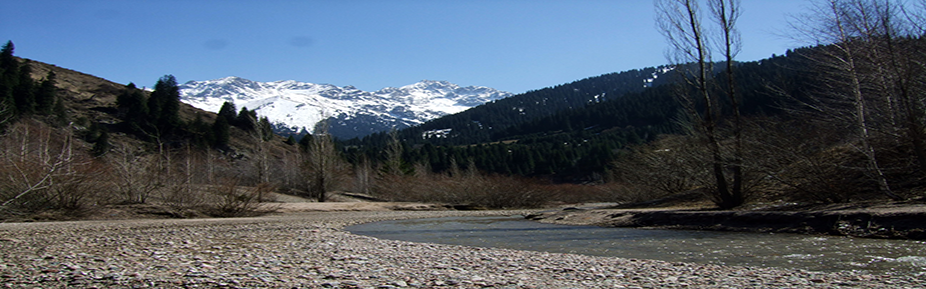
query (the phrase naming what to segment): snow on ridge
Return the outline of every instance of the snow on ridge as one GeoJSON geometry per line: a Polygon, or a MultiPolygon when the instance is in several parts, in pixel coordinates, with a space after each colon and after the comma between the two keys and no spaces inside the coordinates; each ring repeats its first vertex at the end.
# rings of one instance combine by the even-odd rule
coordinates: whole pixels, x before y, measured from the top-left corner
{"type": "Polygon", "coordinates": [[[266,116],[274,125],[290,128],[303,128],[310,133],[317,122],[329,117],[337,118],[342,123],[364,116],[374,117],[377,122],[398,125],[420,124],[428,120],[448,114],[456,113],[487,102],[511,96],[511,93],[480,86],[470,86],[464,87],[445,81],[423,80],[417,83],[398,87],[387,87],[374,92],[366,92],[351,86],[340,87],[329,84],[317,84],[287,80],[268,82],[258,82],[231,76],[214,80],[198,81],[190,81],[180,86],[181,100],[195,107],[208,111],[217,112],[226,100],[234,103],[237,109],[244,107],[256,111],[261,116],[266,116]]]}

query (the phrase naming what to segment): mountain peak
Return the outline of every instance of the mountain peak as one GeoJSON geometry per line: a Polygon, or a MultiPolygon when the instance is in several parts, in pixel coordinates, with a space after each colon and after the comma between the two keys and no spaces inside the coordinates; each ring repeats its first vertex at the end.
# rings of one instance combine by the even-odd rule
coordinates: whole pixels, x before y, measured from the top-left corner
{"type": "Polygon", "coordinates": [[[220,83],[249,83],[254,81],[235,76],[228,76],[226,77],[214,80],[213,81],[220,83]]]}
{"type": "Polygon", "coordinates": [[[457,86],[457,85],[444,80],[420,80],[419,83],[431,85],[442,85],[449,86],[454,85],[452,86],[457,86]]]}
{"type": "Polygon", "coordinates": [[[317,84],[288,80],[269,82],[258,82],[231,76],[214,80],[188,82],[180,86],[181,100],[195,107],[209,111],[217,111],[226,100],[232,102],[238,107],[247,107],[268,118],[277,128],[279,132],[298,132],[302,130],[311,131],[319,121],[332,118],[330,132],[337,137],[346,138],[363,136],[371,133],[389,130],[394,127],[402,128],[419,124],[431,119],[465,110],[483,103],[507,97],[513,94],[485,87],[461,87],[448,81],[425,80],[398,88],[388,87],[375,92],[366,92],[351,86],[340,87],[328,84],[317,84]]]}
{"type": "Polygon", "coordinates": [[[409,85],[422,89],[459,89],[460,87],[459,85],[451,83],[447,81],[423,80],[415,84],[409,85]]]}

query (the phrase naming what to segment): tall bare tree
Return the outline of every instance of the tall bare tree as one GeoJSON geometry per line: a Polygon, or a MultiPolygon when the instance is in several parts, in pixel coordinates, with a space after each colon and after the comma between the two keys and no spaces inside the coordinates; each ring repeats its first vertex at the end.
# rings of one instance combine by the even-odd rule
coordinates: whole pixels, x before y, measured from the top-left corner
{"type": "Polygon", "coordinates": [[[730,193],[722,196],[723,201],[735,206],[744,202],[744,154],[743,131],[743,122],[739,102],[740,95],[736,88],[734,60],[741,48],[741,42],[736,26],[737,21],[741,13],[739,0],[710,0],[709,4],[713,19],[718,25],[720,41],[716,41],[718,48],[722,51],[726,67],[725,71],[726,85],[723,89],[730,103],[733,116],[733,148],[732,157],[728,165],[732,171],[732,185],[730,193]]]}
{"type": "Polygon", "coordinates": [[[328,192],[334,184],[339,166],[339,157],[334,145],[333,140],[327,129],[329,125],[325,122],[317,124],[312,136],[310,144],[307,150],[307,159],[303,167],[307,176],[309,195],[315,198],[320,202],[326,201],[328,192]]]}
{"type": "Polygon", "coordinates": [[[389,142],[385,152],[386,154],[386,158],[382,168],[382,173],[386,175],[396,176],[403,175],[403,166],[404,162],[402,158],[403,154],[403,147],[401,142],[399,139],[397,130],[393,127],[389,133],[389,142]]]}
{"type": "Polygon", "coordinates": [[[254,154],[254,160],[256,161],[257,171],[257,179],[258,183],[269,183],[269,161],[268,157],[269,153],[267,142],[273,138],[274,134],[268,119],[266,117],[256,118],[256,114],[246,114],[250,121],[256,125],[252,132],[252,135],[255,141],[254,154]]]}
{"type": "Polygon", "coordinates": [[[739,103],[734,80],[734,58],[739,48],[739,38],[735,28],[736,22],[740,13],[738,1],[732,0],[712,0],[708,2],[714,26],[705,28],[699,0],[656,0],[657,22],[670,47],[667,53],[667,57],[684,83],[680,85],[676,95],[685,109],[690,121],[694,122],[693,130],[695,134],[703,138],[710,156],[709,160],[714,181],[712,190],[715,203],[722,208],[731,208],[741,205],[745,200],[745,194],[743,190],[741,123],[738,107],[739,103]],[[707,29],[715,26],[719,33],[718,49],[722,50],[726,66],[726,81],[722,91],[727,97],[734,108],[734,139],[733,157],[729,159],[725,156],[718,127],[721,122],[720,97],[714,96],[712,87],[716,84],[713,74],[712,46],[707,29]],[[732,169],[732,185],[727,176],[727,168],[732,169]]]}
{"type": "Polygon", "coordinates": [[[366,195],[371,195],[374,184],[375,175],[373,166],[370,162],[365,156],[361,156],[361,158],[355,166],[354,169],[354,191],[366,195]]]}

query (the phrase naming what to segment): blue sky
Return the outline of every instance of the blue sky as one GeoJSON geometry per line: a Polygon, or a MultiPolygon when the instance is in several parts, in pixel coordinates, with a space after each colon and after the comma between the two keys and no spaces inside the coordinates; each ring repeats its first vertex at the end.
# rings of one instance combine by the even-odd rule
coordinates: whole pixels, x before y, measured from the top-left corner
{"type": "MultiPolygon", "coordinates": [[[[449,81],[457,84],[486,86],[517,93],[560,84],[601,74],[664,64],[665,41],[655,28],[653,2],[637,0],[470,0],[466,1],[380,0],[313,1],[97,0],[65,1],[33,0],[0,0],[0,41],[12,40],[16,46],[16,55],[99,76],[120,83],[134,82],[140,86],[152,86],[161,75],[172,74],[181,82],[236,76],[258,81],[293,80],[342,86],[352,85],[367,91],[410,84],[424,79],[449,81]]],[[[743,0],[743,14],[738,27],[743,35],[743,50],[738,60],[756,60],[783,53],[797,45],[779,35],[786,33],[788,16],[799,13],[807,3],[802,0],[743,0]]]]}

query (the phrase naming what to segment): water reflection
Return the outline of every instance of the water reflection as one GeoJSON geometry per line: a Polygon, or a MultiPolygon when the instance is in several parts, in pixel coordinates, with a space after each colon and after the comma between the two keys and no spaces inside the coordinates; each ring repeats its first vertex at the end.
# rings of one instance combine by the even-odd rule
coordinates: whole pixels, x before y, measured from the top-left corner
{"type": "Polygon", "coordinates": [[[461,217],[389,221],[358,225],[346,228],[353,233],[387,239],[460,245],[619,257],[747,266],[773,267],[828,271],[856,270],[871,273],[911,273],[926,272],[926,241],[886,240],[786,234],[772,234],[615,228],[605,228],[586,226],[569,226],[537,223],[516,217],[461,217]]]}

